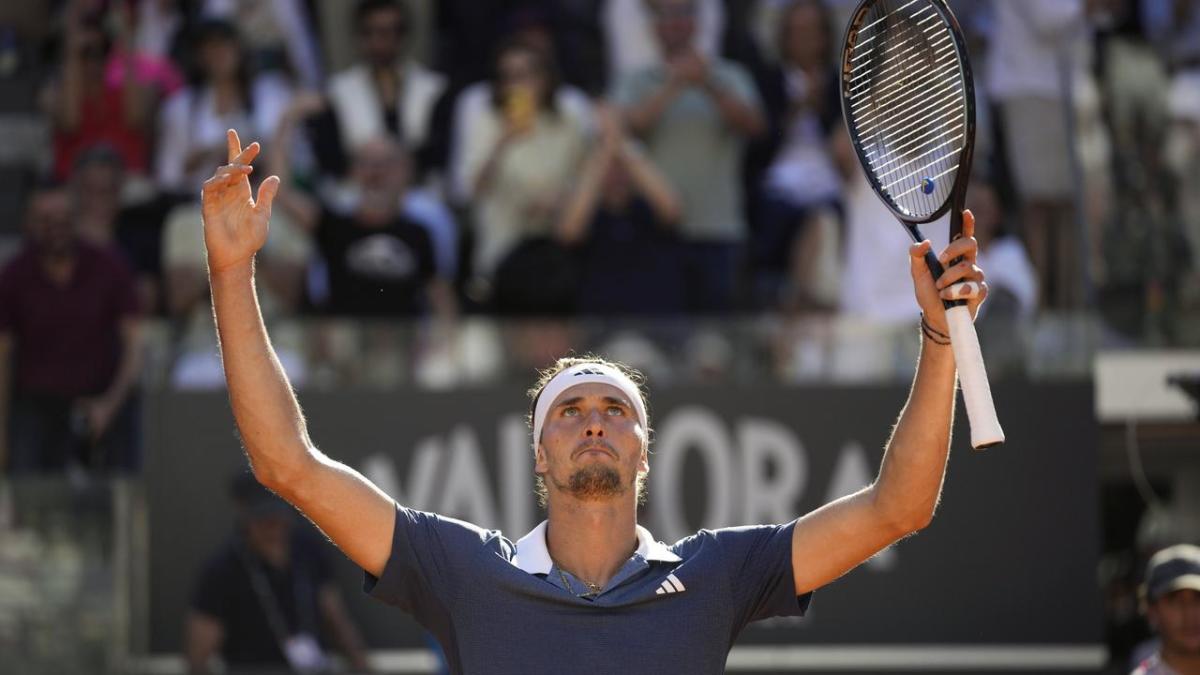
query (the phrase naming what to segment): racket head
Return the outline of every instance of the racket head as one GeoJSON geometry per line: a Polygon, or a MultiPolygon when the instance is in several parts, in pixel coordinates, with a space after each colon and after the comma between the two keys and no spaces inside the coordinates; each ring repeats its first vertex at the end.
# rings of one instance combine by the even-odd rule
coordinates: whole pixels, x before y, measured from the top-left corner
{"type": "Polygon", "coordinates": [[[944,0],[862,0],[852,15],[843,39],[841,82],[843,114],[853,146],[872,189],[899,220],[912,225],[936,221],[952,207],[961,212],[973,156],[976,115],[973,77],[966,45],[960,26],[944,0]]]}

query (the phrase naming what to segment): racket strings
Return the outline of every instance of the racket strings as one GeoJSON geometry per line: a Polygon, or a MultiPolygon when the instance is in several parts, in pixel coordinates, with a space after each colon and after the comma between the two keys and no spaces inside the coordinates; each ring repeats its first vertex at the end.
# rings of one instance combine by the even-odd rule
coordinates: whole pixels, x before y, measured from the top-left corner
{"type": "Polygon", "coordinates": [[[848,116],[866,165],[878,188],[902,211],[918,218],[932,216],[948,199],[968,136],[966,88],[956,42],[946,21],[929,0],[882,0],[870,8],[848,54],[850,69],[843,84],[848,116]]]}

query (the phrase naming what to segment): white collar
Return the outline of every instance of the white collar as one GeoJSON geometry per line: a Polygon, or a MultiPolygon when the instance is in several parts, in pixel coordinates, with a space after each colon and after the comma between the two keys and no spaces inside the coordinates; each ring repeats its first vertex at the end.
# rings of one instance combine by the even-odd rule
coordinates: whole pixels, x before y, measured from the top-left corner
{"type": "MultiPolygon", "coordinates": [[[[548,521],[544,521],[515,543],[516,550],[512,563],[529,574],[549,574],[554,564],[548,552],[546,541],[546,531],[548,521]]],[[[679,562],[683,560],[671,551],[667,546],[657,541],[647,529],[639,525],[636,528],[638,543],[637,553],[648,561],[667,562],[679,562]]]]}

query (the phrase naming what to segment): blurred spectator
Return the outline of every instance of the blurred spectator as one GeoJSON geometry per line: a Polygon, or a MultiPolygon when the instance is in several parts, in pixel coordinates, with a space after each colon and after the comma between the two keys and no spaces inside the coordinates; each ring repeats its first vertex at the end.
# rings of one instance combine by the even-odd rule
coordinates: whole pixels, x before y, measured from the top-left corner
{"type": "Polygon", "coordinates": [[[121,21],[122,31],[114,46],[114,38],[104,30],[104,13],[86,13],[85,3],[72,0],[65,9],[60,75],[47,87],[43,101],[48,115],[54,122],[54,176],[60,180],[67,178],[79,154],[96,144],[107,143],[120,154],[127,169],[133,172],[146,173],[149,163],[149,136],[152,119],[153,92],[141,82],[132,63],[133,52],[128,49],[128,26],[121,21]]]}
{"type": "Polygon", "coordinates": [[[308,90],[318,90],[322,81],[320,56],[308,11],[303,0],[203,0],[201,15],[206,19],[223,21],[238,26],[246,43],[245,57],[250,60],[250,66],[255,72],[289,74],[298,86],[308,90]]]}
{"type": "Polygon", "coordinates": [[[1149,561],[1144,582],[1140,590],[1143,609],[1148,622],[1157,634],[1160,642],[1155,652],[1140,663],[1134,671],[1134,675],[1188,675],[1200,672],[1200,547],[1182,544],[1159,551],[1149,561]]]}
{"type": "Polygon", "coordinates": [[[117,17],[118,25],[122,27],[121,40],[117,51],[109,61],[106,74],[109,86],[119,86],[127,76],[127,68],[140,85],[153,91],[153,104],[172,94],[185,85],[183,74],[171,59],[172,51],[184,24],[184,16],[174,0],[134,0],[130,2],[110,4],[110,15],[117,17]]]}
{"type": "Polygon", "coordinates": [[[289,111],[270,150],[271,169],[282,179],[278,206],[301,230],[312,232],[327,273],[327,297],[314,299],[328,312],[340,315],[367,316],[419,316],[432,311],[443,317],[454,314],[454,302],[448,283],[436,277],[437,265],[431,237],[426,227],[410,218],[402,209],[411,171],[411,159],[394,139],[384,135],[364,142],[355,150],[348,182],[326,205],[300,190],[291,180],[286,149],[296,121],[322,102],[301,97],[289,111]]]}
{"type": "MultiPolygon", "coordinates": [[[[861,318],[877,324],[909,324],[920,310],[911,293],[910,264],[906,251],[913,241],[868,183],[853,149],[848,132],[841,131],[833,137],[833,154],[845,180],[844,256],[840,267],[839,312],[844,316],[861,318]]],[[[935,252],[946,245],[946,230],[936,224],[921,227],[923,233],[931,239],[935,252]]]]}
{"type": "Polygon", "coordinates": [[[972,179],[968,188],[966,206],[975,217],[975,236],[979,243],[978,265],[988,271],[987,281],[989,289],[988,300],[981,308],[980,314],[986,316],[1004,316],[1005,321],[1032,321],[1037,309],[1037,277],[1022,241],[1013,234],[1006,220],[1007,215],[996,191],[991,183],[981,177],[972,179]]]}
{"type": "Polygon", "coordinates": [[[585,132],[582,124],[559,103],[557,73],[547,51],[516,40],[505,44],[496,56],[496,76],[490,88],[490,104],[460,122],[461,183],[471,196],[475,233],[472,272],[485,288],[503,262],[524,242],[549,238],[584,151],[585,132]]]}
{"type": "MultiPolygon", "coordinates": [[[[456,203],[465,204],[475,199],[470,170],[470,144],[480,128],[484,128],[496,114],[495,108],[503,74],[498,68],[497,59],[493,57],[491,71],[487,80],[476,82],[462,90],[454,101],[448,172],[450,180],[449,191],[451,197],[456,203]]],[[[548,25],[534,22],[525,24],[500,47],[507,52],[514,45],[520,45],[522,49],[538,52],[539,61],[555,75],[552,90],[553,107],[556,112],[569,118],[573,124],[590,131],[592,126],[591,101],[583,90],[561,81],[554,56],[554,40],[548,25]]]]}
{"type": "Polygon", "coordinates": [[[155,59],[169,59],[175,47],[179,34],[184,28],[186,19],[182,0],[132,0],[128,5],[134,27],[132,41],[138,54],[155,59]]]}
{"type": "Polygon", "coordinates": [[[672,187],[635,144],[625,137],[617,112],[605,108],[597,112],[600,134],[587,157],[557,225],[559,239],[578,247],[580,272],[578,310],[585,313],[617,315],[644,314],[680,314],[684,308],[684,293],[675,229],[681,215],[681,205],[672,187]]]}
{"type": "Polygon", "coordinates": [[[415,156],[422,170],[444,163],[444,159],[434,157],[438,152],[430,144],[435,118],[434,113],[446,91],[446,78],[427,69],[411,58],[411,32],[414,28],[412,16],[407,4],[401,0],[360,0],[355,7],[355,21],[362,58],[359,63],[331,77],[328,88],[332,138],[322,140],[318,131],[318,154],[337,153],[337,160],[322,162],[327,166],[343,167],[346,163],[341,157],[369,140],[385,134],[393,136],[415,156]]]}
{"type": "Polygon", "coordinates": [[[822,303],[804,283],[805,271],[813,269],[822,246],[820,238],[825,231],[815,220],[822,211],[840,211],[842,180],[829,152],[830,134],[841,131],[841,105],[837,75],[832,60],[831,26],[828,11],[820,0],[796,0],[785,7],[778,25],[778,63],[767,67],[759,84],[767,115],[769,132],[766,138],[753,146],[755,159],[748,173],[755,179],[749,199],[755,207],[750,212],[758,227],[752,238],[756,298],[764,307],[816,308],[822,303]]]}
{"type": "MultiPolygon", "coordinates": [[[[607,45],[610,84],[615,83],[654,66],[660,66],[672,56],[666,52],[665,47],[656,37],[656,0],[604,0],[602,19],[607,45]]],[[[725,28],[725,9],[722,0],[695,0],[693,7],[695,25],[689,43],[696,53],[706,59],[717,58],[725,28]]]]}
{"type": "Polygon", "coordinates": [[[1171,82],[1168,99],[1168,126],[1165,144],[1165,161],[1178,186],[1180,219],[1188,245],[1192,267],[1190,277],[1184,288],[1185,301],[1192,306],[1200,305],[1200,70],[1177,73],[1171,82]]]}
{"type": "Polygon", "coordinates": [[[84,241],[77,232],[78,214],[66,189],[44,189],[31,196],[26,225],[28,238],[24,248],[0,273],[0,419],[7,432],[0,440],[7,443],[8,466],[13,473],[52,472],[83,465],[100,469],[135,470],[140,466],[140,440],[136,389],[141,367],[137,298],[133,276],[113,250],[84,241]]]}
{"type": "Polygon", "coordinates": [[[562,0],[556,3],[533,0],[437,0],[436,5],[437,68],[451,77],[452,88],[457,90],[490,76],[490,64],[498,47],[505,42],[515,39],[530,42],[543,38],[547,52],[559,65],[564,80],[593,93],[601,89],[605,81],[604,38],[600,23],[601,6],[605,0],[562,0]]]}
{"type": "Polygon", "coordinates": [[[160,289],[160,266],[159,261],[163,212],[155,201],[127,205],[125,197],[127,193],[124,167],[120,156],[106,145],[96,146],[79,156],[75,166],[72,182],[73,196],[76,202],[77,225],[81,238],[93,244],[111,249],[123,257],[135,275],[138,290],[139,306],[150,314],[159,307],[160,289]]]}
{"type": "Polygon", "coordinates": [[[1085,0],[1009,0],[993,3],[996,27],[986,74],[993,99],[999,107],[1006,145],[1007,163],[1023,209],[1021,219],[1030,253],[1040,277],[1040,287],[1044,305],[1055,308],[1077,307],[1083,302],[1078,244],[1080,233],[1073,217],[1072,195],[1078,188],[1072,156],[1076,149],[1067,115],[1074,115],[1072,104],[1075,84],[1086,77],[1091,61],[1085,0]]]}
{"type": "Polygon", "coordinates": [[[245,138],[264,138],[272,135],[289,101],[290,93],[284,81],[273,75],[254,75],[250,69],[250,61],[240,40],[238,30],[233,24],[212,20],[197,27],[191,37],[190,85],[166,101],[161,111],[155,174],[159,187],[169,192],[196,196],[201,184],[226,157],[226,130],[234,128],[245,138]]]}
{"type": "Polygon", "coordinates": [[[362,637],[347,611],[341,594],[335,585],[330,562],[319,541],[296,526],[295,511],[260,485],[249,473],[235,479],[231,490],[237,513],[236,532],[205,565],[196,582],[185,627],[185,653],[190,673],[214,673],[213,660],[218,654],[229,672],[243,672],[247,669],[285,669],[291,672],[329,672],[331,665],[327,651],[332,642],[343,652],[350,667],[358,673],[369,669],[362,637]]]}
{"type": "Polygon", "coordinates": [[[751,78],[742,67],[721,59],[708,60],[695,47],[697,8],[695,0],[653,0],[648,4],[665,62],[642,69],[618,80],[614,100],[623,107],[630,129],[646,142],[649,156],[680,192],[685,210],[680,229],[684,243],[685,277],[689,292],[688,309],[699,311],[717,311],[731,308],[747,228],[742,211],[739,170],[746,140],[765,132],[766,125],[751,78]]]}
{"type": "Polygon", "coordinates": [[[977,316],[976,325],[983,348],[988,357],[988,371],[996,376],[1008,370],[1022,374],[1028,347],[1027,340],[1037,310],[1038,290],[1036,273],[1022,241],[1012,233],[1002,202],[992,184],[981,177],[971,179],[965,203],[975,217],[975,237],[979,242],[978,265],[987,271],[988,297],[977,316]]]}

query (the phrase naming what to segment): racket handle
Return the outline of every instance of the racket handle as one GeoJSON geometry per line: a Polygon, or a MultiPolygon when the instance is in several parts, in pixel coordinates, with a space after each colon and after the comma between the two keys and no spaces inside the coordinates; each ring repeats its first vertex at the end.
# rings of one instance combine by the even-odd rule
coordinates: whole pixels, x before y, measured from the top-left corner
{"type": "Polygon", "coordinates": [[[947,309],[946,314],[954,354],[970,426],[972,447],[982,449],[1002,444],[1005,438],[996,413],[977,335],[969,310],[966,305],[958,305],[947,309]]]}

